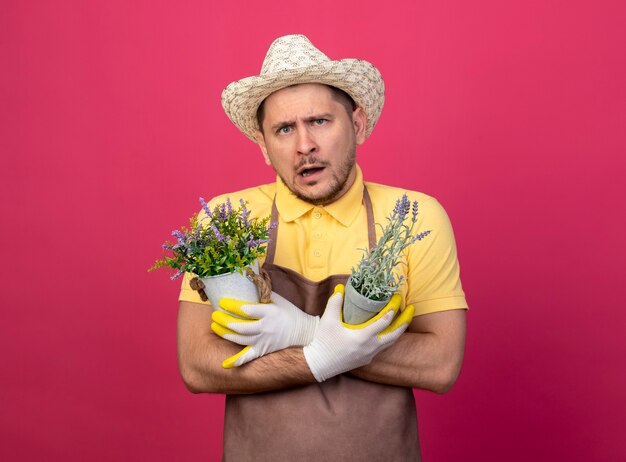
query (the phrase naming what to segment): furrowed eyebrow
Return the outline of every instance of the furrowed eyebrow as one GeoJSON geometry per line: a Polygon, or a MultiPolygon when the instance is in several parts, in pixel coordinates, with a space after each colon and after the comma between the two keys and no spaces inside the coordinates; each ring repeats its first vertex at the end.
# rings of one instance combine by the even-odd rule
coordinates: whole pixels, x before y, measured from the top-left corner
{"type": "Polygon", "coordinates": [[[324,113],[322,114],[316,115],[303,119],[307,122],[312,122],[316,120],[323,119],[332,119],[332,114],[328,113],[324,113]]]}
{"type": "MultiPolygon", "coordinates": [[[[304,122],[309,123],[321,119],[333,119],[332,114],[328,113],[321,113],[323,114],[314,115],[309,117],[303,118],[304,122]]],[[[286,121],[282,121],[274,124],[269,128],[273,131],[279,130],[281,128],[295,125],[295,120],[288,120],[286,121]]]]}
{"type": "Polygon", "coordinates": [[[272,131],[275,131],[283,127],[292,126],[295,124],[295,121],[283,121],[275,124],[274,124],[270,127],[272,131]]]}

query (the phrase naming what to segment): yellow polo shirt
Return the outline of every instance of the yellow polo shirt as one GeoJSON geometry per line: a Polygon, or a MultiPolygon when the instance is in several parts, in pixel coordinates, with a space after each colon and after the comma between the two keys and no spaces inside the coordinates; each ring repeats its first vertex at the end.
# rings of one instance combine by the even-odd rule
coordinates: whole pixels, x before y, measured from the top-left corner
{"type": "MultiPolygon", "coordinates": [[[[354,184],[340,199],[327,206],[314,206],[294,196],[279,177],[274,183],[247,189],[213,198],[208,205],[212,208],[229,197],[233,204],[238,204],[240,199],[246,200],[252,217],[270,216],[274,196],[279,214],[279,222],[275,264],[292,269],[310,280],[319,281],[333,274],[350,274],[351,268],[356,265],[363,255],[362,249],[368,248],[366,211],[363,202],[363,177],[361,169],[357,165],[357,175],[354,184]]],[[[375,222],[385,226],[398,198],[406,193],[411,201],[418,200],[419,212],[415,232],[432,231],[429,235],[409,247],[405,254],[402,264],[397,267],[397,273],[407,278],[400,288],[405,306],[413,303],[417,315],[453,309],[467,309],[467,305],[459,276],[459,267],[453,231],[448,217],[442,206],[433,198],[421,193],[373,183],[365,182],[372,203],[375,222]]],[[[179,300],[204,304],[199,296],[189,285],[190,274],[186,274],[183,280],[179,300]]],[[[381,232],[380,226],[376,226],[378,240],[381,232]]]]}

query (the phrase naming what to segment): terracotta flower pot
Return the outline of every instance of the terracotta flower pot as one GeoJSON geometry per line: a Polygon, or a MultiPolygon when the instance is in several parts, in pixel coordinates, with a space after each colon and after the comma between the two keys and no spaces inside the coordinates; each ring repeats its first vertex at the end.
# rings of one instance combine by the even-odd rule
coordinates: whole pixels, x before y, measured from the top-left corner
{"type": "Polygon", "coordinates": [[[386,306],[390,299],[383,300],[379,301],[371,300],[357,292],[348,280],[345,287],[345,294],[343,308],[343,321],[348,324],[360,324],[374,317],[382,308],[386,306]]]}
{"type": "MultiPolygon", "coordinates": [[[[204,290],[213,308],[221,310],[219,306],[219,300],[223,298],[230,298],[255,303],[259,303],[259,294],[257,288],[253,282],[246,276],[244,270],[244,275],[237,272],[203,278],[201,280],[205,286],[204,290]]],[[[250,267],[255,273],[259,274],[259,265],[257,260],[250,267]]]]}

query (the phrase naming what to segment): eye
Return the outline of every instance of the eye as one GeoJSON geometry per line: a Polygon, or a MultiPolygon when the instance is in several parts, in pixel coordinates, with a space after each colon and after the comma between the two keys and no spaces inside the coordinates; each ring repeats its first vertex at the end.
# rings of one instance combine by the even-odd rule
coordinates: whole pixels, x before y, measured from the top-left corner
{"type": "Polygon", "coordinates": [[[315,119],[314,122],[315,125],[324,125],[327,121],[327,119],[319,118],[320,119],[315,119]]]}
{"type": "Polygon", "coordinates": [[[291,132],[292,128],[291,126],[283,126],[278,129],[278,133],[281,134],[287,134],[291,132]]]}

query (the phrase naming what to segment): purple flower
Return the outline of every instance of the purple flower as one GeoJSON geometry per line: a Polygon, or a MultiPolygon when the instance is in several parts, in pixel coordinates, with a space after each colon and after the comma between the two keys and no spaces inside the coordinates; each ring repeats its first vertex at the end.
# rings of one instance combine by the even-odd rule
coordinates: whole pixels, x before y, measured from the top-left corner
{"type": "Polygon", "coordinates": [[[212,213],[205,200],[201,197],[200,196],[199,200],[206,215],[210,218],[212,217],[212,213]]]}
{"type": "Polygon", "coordinates": [[[224,237],[219,231],[215,225],[211,225],[211,229],[218,240],[219,242],[223,242],[224,241],[224,237]]]}
{"type": "Polygon", "coordinates": [[[399,214],[401,209],[401,199],[398,199],[394,207],[393,212],[395,214],[399,214]]]}
{"type": "Polygon", "coordinates": [[[184,273],[183,271],[179,269],[174,275],[169,278],[172,280],[173,280],[177,279],[183,275],[184,273]]]}
{"type": "Polygon", "coordinates": [[[428,230],[418,234],[413,237],[411,242],[420,241],[431,233],[431,230],[428,230]]]}
{"type": "Polygon", "coordinates": [[[262,239],[258,240],[250,239],[247,243],[248,247],[250,248],[254,248],[267,243],[269,242],[269,239],[262,239]]]}
{"type": "Polygon", "coordinates": [[[187,242],[186,237],[180,230],[174,230],[171,235],[177,239],[176,245],[175,243],[170,249],[173,250],[182,248],[182,249],[186,250],[187,246],[187,242]]]}
{"type": "Polygon", "coordinates": [[[173,230],[175,231],[172,231],[172,236],[176,238],[179,245],[182,244],[186,244],[186,240],[184,235],[181,231],[177,230],[173,230]]]}
{"type": "Polygon", "coordinates": [[[232,215],[233,209],[232,211],[232,206],[230,200],[230,198],[227,198],[226,203],[226,205],[228,212],[229,215],[232,215]]]}
{"type": "Polygon", "coordinates": [[[414,201],[413,204],[412,209],[412,213],[413,221],[415,222],[417,218],[418,212],[418,201],[414,201]]]}
{"type": "Polygon", "coordinates": [[[397,215],[402,222],[410,210],[411,205],[410,200],[409,202],[408,197],[405,193],[401,198],[397,200],[394,208],[393,213],[397,215]]]}
{"type": "Polygon", "coordinates": [[[242,219],[245,226],[249,225],[248,224],[248,218],[250,214],[250,211],[246,208],[246,204],[244,200],[242,199],[240,199],[240,203],[242,210],[242,219]]]}

